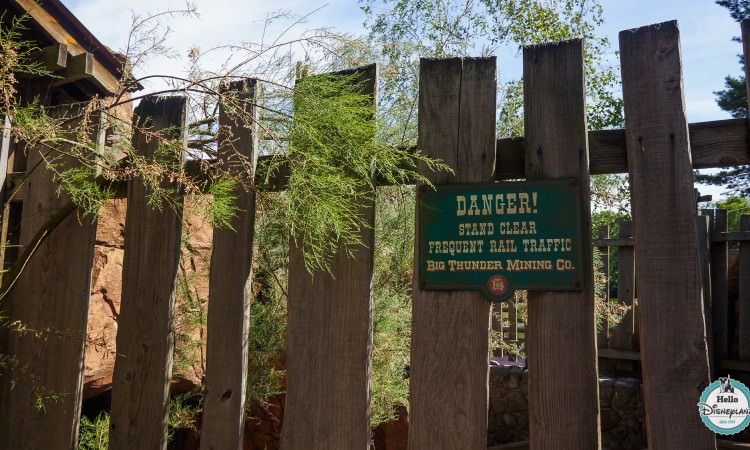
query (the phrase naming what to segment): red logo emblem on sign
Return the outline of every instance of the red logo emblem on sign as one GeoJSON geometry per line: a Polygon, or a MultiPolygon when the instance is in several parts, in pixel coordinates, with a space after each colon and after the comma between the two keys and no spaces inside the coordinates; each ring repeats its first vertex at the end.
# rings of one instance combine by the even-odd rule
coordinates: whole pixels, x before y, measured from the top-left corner
{"type": "Polygon", "coordinates": [[[491,294],[499,296],[507,292],[509,285],[507,280],[504,276],[500,275],[494,275],[489,278],[488,283],[488,289],[491,294]]]}

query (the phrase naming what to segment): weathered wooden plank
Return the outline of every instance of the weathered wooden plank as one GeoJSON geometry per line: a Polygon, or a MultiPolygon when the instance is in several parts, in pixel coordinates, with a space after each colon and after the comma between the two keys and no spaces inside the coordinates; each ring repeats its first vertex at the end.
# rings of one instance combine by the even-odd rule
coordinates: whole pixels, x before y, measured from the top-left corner
{"type": "MultiPolygon", "coordinates": [[[[741,21],[741,34],[743,46],[743,56],[747,62],[750,57],[750,19],[746,18],[741,21]]],[[[750,69],[746,64],[744,67],[745,74],[746,92],[750,92],[750,69]]],[[[747,119],[738,119],[743,120],[746,124],[749,123],[750,119],[746,118],[747,119]]],[[[748,98],[748,103],[750,106],[750,98],[748,98]]],[[[746,153],[750,156],[750,150],[746,153]]]]}
{"type": "Polygon", "coordinates": [[[741,371],[750,372],[750,361],[728,360],[721,360],[718,364],[718,369],[727,370],[734,370],[741,371]]]}
{"type": "MultiPolygon", "coordinates": [[[[634,250],[632,246],[624,246],[618,248],[618,301],[622,304],[629,307],[630,309],[619,323],[615,332],[616,348],[620,350],[633,350],[634,321],[635,313],[633,304],[635,283],[635,269],[634,250]]],[[[619,237],[623,239],[632,237],[632,222],[627,220],[622,220],[619,224],[619,237]]]]}
{"type": "MultiPolygon", "coordinates": [[[[96,221],[82,216],[83,212],[73,207],[68,196],[57,194],[58,185],[43,159],[56,161],[59,167],[63,163],[70,167],[77,163],[69,158],[59,159],[66,146],[52,148],[41,145],[28,150],[29,167],[37,167],[25,181],[26,186],[21,224],[20,244],[25,246],[23,269],[6,277],[2,292],[12,286],[7,302],[10,309],[10,329],[6,351],[15,360],[5,378],[3,410],[0,414],[0,448],[27,449],[55,448],[72,449],[76,448],[81,403],[84,355],[96,221]]],[[[53,117],[63,117],[83,107],[76,106],[55,108],[48,112],[53,117]]],[[[79,123],[71,123],[73,130],[79,123]]]]}
{"type": "Polygon", "coordinates": [[[86,52],[74,56],[68,55],[67,60],[67,64],[63,74],[62,78],[56,80],[52,83],[52,87],[56,87],[75,82],[93,75],[94,67],[94,55],[90,53],[86,52]]]}
{"type": "MultiPolygon", "coordinates": [[[[364,245],[353,249],[352,257],[342,250],[335,255],[329,272],[309,273],[305,267],[304,256],[292,239],[289,256],[288,314],[286,353],[287,393],[282,442],[283,449],[368,449],[370,440],[370,392],[372,337],[372,305],[371,288],[374,253],[374,197],[362,201],[360,212],[366,223],[359,236],[364,245]]],[[[377,70],[374,65],[360,70],[363,91],[376,99],[377,70]]]]}
{"type": "Polygon", "coordinates": [[[0,201],[4,202],[6,190],[5,185],[8,169],[8,163],[11,139],[11,124],[9,116],[5,115],[2,129],[2,133],[0,137],[0,201]]]}
{"type": "Polygon", "coordinates": [[[55,72],[66,67],[67,65],[67,58],[68,54],[66,45],[60,43],[56,43],[41,49],[35,50],[31,55],[31,59],[35,62],[39,63],[47,70],[51,72],[55,72]]]}
{"type": "MultiPolygon", "coordinates": [[[[39,27],[39,31],[48,36],[50,40],[60,43],[64,43],[68,48],[69,54],[78,55],[86,52],[86,48],[66,29],[65,24],[60,22],[50,11],[50,5],[40,3],[35,0],[11,0],[10,3],[15,5],[30,16],[39,27]]],[[[106,94],[115,94],[119,88],[119,74],[113,72],[102,63],[99,58],[94,58],[92,65],[92,74],[91,81],[101,88],[106,94]]],[[[101,56],[102,52],[97,53],[101,56]]],[[[96,52],[93,48],[91,51],[96,52]]]]}
{"type": "MultiPolygon", "coordinates": [[[[744,119],[730,119],[717,121],[689,124],[694,168],[710,168],[725,167],[743,164],[750,164],[750,156],[746,155],[748,148],[748,127],[744,119]]],[[[590,158],[590,174],[627,173],[627,165],[624,129],[589,131],[590,158]]],[[[524,178],[525,159],[523,138],[498,139],[493,179],[503,180],[524,178]]],[[[282,164],[271,177],[256,180],[258,187],[269,192],[281,191],[285,189],[288,175],[288,167],[282,164]]],[[[201,169],[203,161],[190,159],[186,164],[185,173],[202,181],[206,175],[201,169]]],[[[262,176],[266,173],[265,169],[272,158],[269,154],[258,157],[257,168],[257,175],[262,176]]],[[[595,240],[594,245],[622,246],[619,242],[614,240],[607,244],[600,244],[595,240]]],[[[118,189],[115,183],[116,196],[123,195],[126,189],[118,189]]],[[[749,234],[744,234],[738,239],[750,239],[749,234]]],[[[215,160],[210,160],[208,164],[214,164],[215,160]]],[[[24,172],[16,172],[21,177],[24,172]]]]}
{"type": "Polygon", "coordinates": [[[709,382],[709,372],[697,238],[690,148],[684,103],[678,27],[674,21],[621,32],[619,36],[633,217],[640,323],[640,331],[648,440],[650,449],[685,448],[704,449],[716,447],[714,434],[703,425],[694,409],[702,390],[709,382]]]}
{"type": "Polygon", "coordinates": [[[578,179],[581,193],[581,230],[583,290],[578,292],[560,292],[530,291],[528,297],[528,320],[526,336],[529,373],[530,449],[596,449],[600,448],[598,385],[592,249],[591,244],[592,237],[590,213],[588,148],[585,112],[585,97],[582,41],[574,40],[555,44],[527,47],[523,51],[524,81],[524,112],[526,136],[526,174],[528,179],[562,178],[569,177],[578,179]]]}
{"type": "MultiPolygon", "coordinates": [[[[181,239],[182,215],[180,206],[163,205],[160,210],[147,204],[148,188],[139,176],[128,183],[128,199],[125,232],[121,310],[118,323],[117,350],[113,381],[109,448],[113,450],[138,449],[166,449],[169,383],[172,369],[173,326],[174,308],[181,239]]],[[[148,97],[141,101],[134,113],[135,125],[133,139],[133,148],[147,159],[168,157],[155,154],[163,141],[152,136],[154,132],[163,139],[175,140],[185,146],[187,103],[185,97],[148,97]]],[[[179,185],[165,180],[162,185],[179,193],[179,185]]]]}
{"type": "MultiPolygon", "coordinates": [[[[738,299],[739,311],[738,317],[739,339],[739,359],[746,361],[750,361],[750,241],[743,241],[740,243],[739,256],[739,295],[738,299]]],[[[740,231],[750,231],[750,215],[742,215],[740,221],[740,231]]]]}
{"type": "MultiPolygon", "coordinates": [[[[641,353],[637,351],[631,351],[612,349],[601,349],[599,353],[599,357],[604,358],[608,358],[621,360],[640,361],[641,359],[641,353]]],[[[750,372],[750,361],[744,361],[724,359],[725,360],[717,360],[717,370],[728,370],[735,371],[750,372]]]]}
{"type": "MultiPolygon", "coordinates": [[[[748,154],[748,125],[746,119],[729,119],[689,124],[690,139],[692,150],[692,163],[694,169],[725,167],[743,164],[750,164],[750,154],[748,154]]],[[[612,130],[593,130],[588,132],[590,152],[590,174],[627,173],[627,154],[624,129],[614,129],[612,130]]],[[[497,158],[495,177],[499,179],[510,179],[523,178],[523,154],[520,150],[524,145],[524,138],[510,138],[497,140],[498,155],[505,155],[503,159],[497,158]]]]}
{"type": "Polygon", "coordinates": [[[742,241],[750,241],[750,232],[743,232],[718,232],[713,234],[711,238],[713,243],[714,242],[742,241]]]}
{"type": "MultiPolygon", "coordinates": [[[[421,291],[415,278],[413,291],[410,383],[411,387],[409,445],[410,450],[453,448],[477,449],[486,447],[488,380],[488,336],[490,303],[477,292],[457,291],[453,292],[421,291]]],[[[419,124],[419,148],[431,157],[442,159],[454,169],[456,174],[423,172],[434,183],[488,182],[492,178],[495,140],[496,61],[494,57],[435,60],[422,59],[420,63],[419,124]]],[[[419,245],[415,245],[415,274],[419,255],[419,245]]]]}
{"type": "MultiPolygon", "coordinates": [[[[516,297],[512,296],[507,302],[508,316],[509,327],[508,330],[509,342],[514,345],[518,345],[518,306],[516,297]]],[[[512,361],[518,361],[518,355],[514,354],[510,357],[512,361]]]]}
{"type": "Polygon", "coordinates": [[[714,367],[714,360],[712,330],[712,320],[711,316],[712,304],[711,295],[712,291],[711,280],[711,256],[710,252],[711,244],[710,240],[711,226],[711,219],[709,211],[703,210],[703,214],[695,217],[698,240],[699,257],[701,272],[701,279],[703,294],[703,310],[709,361],[709,367],[714,367]]]}
{"type": "MultiPolygon", "coordinates": [[[[604,285],[603,289],[605,297],[605,301],[609,302],[609,246],[600,246],[597,247],[602,264],[602,266],[600,270],[604,279],[604,285]]],[[[597,344],[598,348],[609,348],[608,338],[609,319],[606,315],[601,320],[600,329],[597,330],[597,344]]],[[[604,240],[609,238],[609,229],[608,225],[603,225],[598,228],[597,233],[598,240],[604,240]]]]}
{"type": "Polygon", "coordinates": [[[627,246],[632,247],[634,244],[632,237],[627,237],[625,238],[619,238],[597,239],[593,240],[592,245],[598,247],[625,247],[627,246]]]}
{"type": "MultiPolygon", "coordinates": [[[[729,314],[728,291],[728,242],[718,242],[711,240],[711,278],[712,300],[712,329],[714,356],[717,360],[726,359],[728,355],[729,341],[728,327],[729,314]]],[[[728,222],[727,210],[713,210],[712,219],[712,236],[716,233],[726,233],[728,222]]]]}
{"type": "MultiPolygon", "coordinates": [[[[201,446],[202,450],[231,449],[241,449],[243,444],[244,416],[247,372],[249,315],[255,208],[255,192],[239,187],[233,192],[240,212],[233,217],[229,228],[215,228],[213,234],[211,262],[209,278],[209,291],[204,408],[201,430],[201,446]]],[[[254,173],[257,156],[257,110],[254,106],[256,95],[256,80],[243,80],[231,83],[227,92],[231,97],[233,110],[221,105],[219,116],[219,136],[218,157],[224,170],[239,176],[245,176],[248,167],[254,173]],[[252,124],[247,122],[248,118],[253,118],[252,124]]]]}
{"type": "Polygon", "coordinates": [[[598,356],[601,358],[619,359],[624,360],[638,361],[642,358],[640,352],[634,351],[624,350],[609,348],[607,349],[598,349],[598,356]]]}

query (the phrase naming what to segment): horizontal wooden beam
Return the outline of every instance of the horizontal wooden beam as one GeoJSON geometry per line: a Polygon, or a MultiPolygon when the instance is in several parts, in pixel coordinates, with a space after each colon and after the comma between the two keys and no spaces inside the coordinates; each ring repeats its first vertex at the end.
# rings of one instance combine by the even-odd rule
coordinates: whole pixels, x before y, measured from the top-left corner
{"type": "MultiPolygon", "coordinates": [[[[641,356],[640,352],[636,351],[623,350],[607,348],[598,348],[598,357],[602,358],[613,359],[637,361],[641,361],[641,356]]],[[[729,370],[746,372],[750,372],[750,361],[733,360],[725,359],[717,362],[717,368],[723,370],[729,370]]]]}
{"type": "Polygon", "coordinates": [[[750,241],[750,232],[744,231],[738,232],[716,232],[711,235],[711,241],[714,242],[743,241],[750,241]]]}
{"type": "Polygon", "coordinates": [[[604,239],[596,239],[592,241],[592,246],[597,247],[630,247],[634,245],[633,238],[608,238],[604,239]]]}
{"type": "MultiPolygon", "coordinates": [[[[34,0],[11,0],[12,3],[29,15],[34,22],[38,25],[43,33],[51,40],[58,43],[66,45],[68,52],[75,56],[88,53],[85,47],[61,24],[59,20],[50,13],[45,5],[34,0]]],[[[102,61],[94,57],[90,69],[91,81],[110,96],[119,91],[119,76],[106,68],[102,61]]]]}
{"type": "MultiPolygon", "coordinates": [[[[750,152],[748,148],[748,127],[746,119],[729,119],[724,120],[689,124],[689,129],[693,168],[697,169],[727,167],[737,165],[750,164],[750,152]]],[[[604,174],[627,173],[627,156],[624,129],[588,131],[591,174],[604,174]]],[[[524,138],[498,139],[495,178],[500,180],[524,178],[524,138]]]]}
{"type": "Polygon", "coordinates": [[[730,450],[743,449],[745,450],[750,449],[750,443],[744,443],[718,439],[717,442],[717,450],[730,450]]]}
{"type": "Polygon", "coordinates": [[[53,82],[51,86],[57,87],[78,81],[84,78],[88,78],[93,75],[94,67],[94,55],[90,53],[86,52],[73,56],[68,54],[67,63],[62,78],[53,82]]]}
{"type": "Polygon", "coordinates": [[[717,365],[718,369],[727,370],[733,370],[737,371],[750,372],[750,361],[732,360],[720,360],[717,365]]]}
{"type": "Polygon", "coordinates": [[[51,45],[34,51],[31,55],[31,61],[41,64],[44,69],[50,72],[56,72],[62,69],[65,69],[67,65],[68,49],[66,45],[57,43],[51,45]]]}
{"type": "Polygon", "coordinates": [[[488,447],[487,450],[524,450],[529,448],[529,441],[517,441],[519,442],[514,442],[506,444],[499,445],[488,447]]]}
{"type": "MultiPolygon", "coordinates": [[[[715,168],[735,165],[750,164],[750,153],[748,149],[748,130],[746,119],[731,119],[726,120],[689,124],[694,168],[715,168]]],[[[592,174],[619,173],[627,173],[627,165],[623,129],[589,131],[590,157],[590,170],[592,174]]],[[[511,138],[497,140],[497,153],[494,177],[499,180],[524,179],[524,138],[511,138]]],[[[257,171],[259,189],[266,191],[280,191],[285,188],[289,174],[288,167],[282,166],[270,177],[265,178],[272,156],[265,155],[258,158],[257,171]]],[[[713,233],[712,241],[717,242],[750,240],[750,232],[736,232],[732,233],[713,233]]],[[[594,246],[605,247],[632,246],[632,238],[612,238],[593,241],[594,246]]],[[[201,160],[188,160],[185,165],[185,170],[188,175],[200,179],[206,175],[201,172],[201,160]]],[[[87,64],[88,60],[79,56],[71,58],[78,63],[78,71],[92,70],[87,64]]],[[[125,189],[118,189],[118,195],[124,195],[125,189]]],[[[23,177],[24,173],[15,173],[14,177],[23,177]]],[[[70,68],[70,57],[68,63],[70,68]]]]}
{"type": "Polygon", "coordinates": [[[639,352],[635,351],[623,350],[607,348],[598,348],[598,357],[601,358],[616,359],[625,360],[640,361],[641,357],[639,352]]]}

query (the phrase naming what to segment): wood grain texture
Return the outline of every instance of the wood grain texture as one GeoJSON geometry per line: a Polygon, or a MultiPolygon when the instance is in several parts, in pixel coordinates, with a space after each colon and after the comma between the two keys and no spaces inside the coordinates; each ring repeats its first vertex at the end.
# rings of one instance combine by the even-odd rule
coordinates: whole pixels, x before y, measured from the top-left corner
{"type": "MultiPolygon", "coordinates": [[[[410,384],[411,393],[410,406],[409,450],[448,449],[478,449],[486,447],[487,422],[490,304],[479,292],[457,291],[450,292],[422,291],[416,283],[413,288],[410,384]]],[[[495,135],[496,61],[494,57],[438,60],[421,59],[420,66],[419,106],[419,148],[428,156],[441,159],[454,169],[456,174],[423,172],[433,183],[471,183],[491,180],[494,165],[495,135]]],[[[419,246],[415,245],[415,274],[419,259],[419,246]]]]}
{"type": "MultiPolygon", "coordinates": [[[[0,448],[17,449],[76,449],[81,403],[85,340],[87,325],[92,263],[97,220],[82,216],[83,211],[74,210],[58,224],[36,248],[7,298],[10,309],[11,330],[25,329],[29,332],[10,331],[8,337],[8,354],[16,359],[6,377],[3,409],[0,413],[0,448]],[[41,397],[43,409],[34,406],[41,397]]],[[[44,146],[28,149],[29,167],[37,167],[26,180],[26,184],[20,241],[22,246],[28,244],[49,219],[70,206],[70,199],[65,195],[57,196],[58,185],[42,159],[60,158],[59,152],[44,146]]],[[[57,118],[67,117],[78,112],[82,105],[51,109],[50,116],[57,118]]],[[[73,167],[74,161],[57,159],[58,166],[73,167]]],[[[74,129],[81,122],[70,123],[74,129]]]]}
{"type": "MultiPolygon", "coordinates": [[[[750,241],[743,241],[740,243],[739,256],[739,295],[738,299],[739,309],[738,325],[739,333],[739,360],[750,361],[750,241]]],[[[740,231],[750,231],[750,215],[742,215],[740,222],[740,231]]]]}
{"type": "Polygon", "coordinates": [[[696,400],[710,381],[699,260],[690,147],[684,103],[678,26],[675,21],[621,32],[620,44],[635,245],[636,269],[640,315],[640,342],[644,379],[644,397],[649,448],[656,450],[678,448],[707,449],[716,447],[714,434],[704,426],[695,410],[696,400]]]}
{"type": "MultiPolygon", "coordinates": [[[[206,369],[203,417],[201,427],[201,450],[241,449],[243,444],[244,416],[248,359],[248,334],[254,225],[255,219],[255,192],[238,187],[234,193],[239,211],[231,220],[230,228],[215,228],[213,234],[213,245],[209,278],[209,295],[207,332],[206,369]]],[[[239,176],[246,176],[247,164],[254,175],[257,156],[257,108],[253,107],[256,97],[256,80],[243,80],[231,83],[228,90],[229,95],[235,95],[241,115],[230,112],[222,105],[219,114],[219,138],[218,157],[223,169],[239,176]],[[245,122],[248,116],[254,118],[252,124],[245,122]]]]}
{"type": "MultiPolygon", "coordinates": [[[[634,250],[632,244],[629,246],[623,246],[618,248],[618,296],[617,301],[621,304],[629,308],[614,331],[614,345],[617,350],[634,350],[634,338],[635,320],[636,314],[634,302],[635,284],[635,267],[634,250]]],[[[632,222],[628,220],[621,220],[619,223],[619,239],[632,239],[632,222]]],[[[616,361],[616,369],[631,373],[635,370],[635,366],[631,361],[616,361]]]]}
{"type": "MultiPolygon", "coordinates": [[[[743,56],[745,61],[749,60],[746,58],[750,58],[750,19],[746,18],[741,21],[741,35],[743,46],[743,56]]],[[[745,76],[746,92],[750,92],[750,68],[746,65],[744,65],[745,76]]],[[[739,119],[744,120],[747,124],[749,119],[739,119]]],[[[750,106],[750,97],[748,97],[748,102],[750,106]]],[[[750,156],[750,151],[748,151],[748,156],[750,156]]]]}
{"type": "Polygon", "coordinates": [[[572,177],[579,179],[581,194],[582,219],[581,237],[584,289],[579,292],[528,292],[527,350],[529,371],[530,449],[596,449],[600,448],[597,362],[590,210],[588,149],[586,123],[582,41],[577,40],[562,43],[524,48],[524,110],[526,137],[526,174],[528,179],[542,179],[572,177]]]}
{"type": "MultiPolygon", "coordinates": [[[[750,155],[748,151],[748,125],[746,119],[728,119],[724,120],[689,124],[689,129],[692,152],[692,164],[694,169],[726,167],[750,163],[750,155]]],[[[626,173],[628,169],[625,129],[613,129],[611,130],[593,130],[588,132],[590,155],[590,174],[626,173]]],[[[500,180],[523,178],[524,172],[524,137],[497,140],[498,156],[496,161],[495,178],[500,180]]]]}
{"type": "MultiPolygon", "coordinates": [[[[173,327],[176,282],[180,252],[182,217],[181,207],[165,205],[159,210],[147,204],[148,191],[140,177],[128,182],[128,200],[126,217],[121,309],[118,323],[117,350],[113,380],[109,449],[115,450],[153,450],[166,448],[169,383],[172,369],[173,327]]],[[[136,126],[133,137],[133,148],[148,160],[161,156],[155,154],[160,141],[140,131],[145,128],[167,139],[176,139],[185,146],[187,103],[185,97],[150,97],[142,100],[134,112],[136,126]]],[[[179,185],[164,180],[163,187],[179,190],[179,185]]]]}
{"type": "MultiPolygon", "coordinates": [[[[635,288],[635,267],[634,250],[632,246],[623,246],[618,248],[618,301],[622,304],[630,308],[618,325],[615,332],[616,342],[616,348],[620,350],[633,350],[634,320],[635,313],[633,303],[635,288]]],[[[619,238],[624,239],[632,236],[632,221],[622,220],[619,224],[619,238]]]]}
{"type": "MultiPolygon", "coordinates": [[[[729,311],[728,296],[728,242],[718,242],[711,240],[711,282],[712,306],[711,310],[714,359],[720,360],[728,358],[729,337],[728,332],[729,311]]],[[[727,233],[727,210],[717,209],[712,211],[711,218],[711,233],[727,233]]]]}
{"type": "MultiPolygon", "coordinates": [[[[342,250],[335,255],[329,273],[321,272],[310,274],[305,267],[304,256],[292,239],[289,256],[288,311],[286,354],[287,394],[282,433],[282,447],[286,450],[368,449],[370,441],[370,409],[372,333],[372,285],[374,237],[374,196],[363,201],[359,212],[367,225],[360,232],[361,246],[356,247],[351,256],[342,250]]],[[[359,78],[364,93],[376,96],[377,69],[374,65],[361,70],[359,78]]]]}

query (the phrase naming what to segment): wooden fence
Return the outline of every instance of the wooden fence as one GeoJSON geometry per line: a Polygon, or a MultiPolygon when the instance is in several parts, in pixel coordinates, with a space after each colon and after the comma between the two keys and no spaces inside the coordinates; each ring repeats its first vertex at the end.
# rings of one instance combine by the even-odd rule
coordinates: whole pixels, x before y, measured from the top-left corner
{"type": "MultiPolygon", "coordinates": [[[[620,227],[621,287],[637,283],[639,292],[619,293],[620,301],[638,302],[637,315],[649,448],[716,448],[715,437],[701,422],[694,408],[701,391],[710,381],[708,349],[705,342],[703,268],[710,259],[713,267],[722,267],[721,248],[729,240],[742,240],[738,358],[746,358],[750,347],[750,298],[747,218],[739,235],[722,234],[720,212],[712,221],[710,258],[696,226],[692,169],[749,164],[747,120],[739,119],[688,125],[686,121],[677,23],[669,22],[620,33],[620,45],[626,124],[625,130],[586,131],[583,44],[580,40],[524,48],[525,138],[495,141],[496,62],[494,58],[458,58],[420,62],[419,145],[427,155],[445,160],[456,174],[424,172],[436,184],[512,179],[577,178],[582,186],[585,290],[577,293],[537,292],[529,294],[527,329],[531,448],[586,449],[600,447],[595,323],[588,186],[591,173],[629,173],[634,223],[620,227]]],[[[81,377],[94,227],[78,220],[51,191],[50,173],[38,172],[42,182],[26,182],[23,193],[22,244],[39,245],[10,295],[10,316],[41,330],[65,330],[59,334],[9,334],[6,349],[20,361],[4,378],[0,419],[0,448],[74,448],[79,420],[81,377]],[[50,229],[45,239],[37,241],[34,229],[42,218],[58,216],[66,226],[50,229]],[[37,386],[67,394],[36,409],[37,386]],[[37,385],[21,386],[29,373],[37,377],[37,385]]],[[[372,337],[372,231],[364,228],[356,262],[337,254],[330,274],[307,274],[297,249],[291,245],[287,350],[287,410],[282,443],[284,449],[364,449],[368,448],[372,337]]],[[[129,180],[122,299],[112,400],[110,443],[112,449],[153,449],[165,447],[172,327],[181,224],[179,209],[152,210],[146,206],[144,181],[129,180]]],[[[478,449],[486,446],[490,305],[476,292],[430,292],[414,288],[413,299],[409,449],[478,449]]],[[[233,220],[237,234],[216,230],[212,259],[203,449],[241,449],[247,346],[247,286],[251,273],[254,196],[238,193],[244,212],[233,220]]],[[[135,111],[135,121],[184,140],[186,101],[179,97],[144,99],[135,111]]],[[[723,278],[715,280],[711,274],[712,336],[719,367],[732,357],[728,321],[733,316],[720,293],[723,278]]],[[[236,146],[254,161],[258,133],[237,123],[227,111],[219,119],[232,128],[236,146]]],[[[156,158],[152,142],[136,131],[132,142],[144,158],[156,158]]],[[[617,336],[618,345],[633,345],[635,314],[617,336]]],[[[377,78],[374,66],[360,71],[368,92],[374,94],[377,78]]],[[[254,82],[236,83],[252,114],[254,82]]],[[[362,206],[366,219],[373,224],[373,200],[362,206]]],[[[594,245],[608,248],[613,239],[603,235],[594,245]]],[[[219,163],[232,165],[219,143],[219,163]]],[[[41,149],[28,149],[31,161],[41,149]]]]}
{"type": "MultiPolygon", "coordinates": [[[[705,295],[704,300],[711,366],[714,377],[730,372],[738,379],[747,380],[750,375],[749,342],[747,335],[750,324],[743,316],[750,308],[750,292],[750,280],[747,279],[750,267],[749,236],[750,215],[742,215],[740,219],[740,231],[727,232],[728,211],[719,209],[708,209],[696,218],[703,272],[701,278],[705,295]]],[[[634,277],[633,240],[630,221],[621,221],[619,236],[610,237],[606,228],[600,230],[599,237],[593,244],[599,248],[604,260],[608,259],[610,252],[618,254],[616,271],[611,263],[604,276],[618,275],[618,287],[613,298],[607,300],[617,302],[632,308],[615,328],[611,326],[600,330],[599,353],[600,369],[612,375],[640,376],[639,325],[637,318],[639,314],[638,303],[634,304],[634,298],[638,298],[634,277]]],[[[612,290],[607,289],[608,297],[612,290]]]]}

